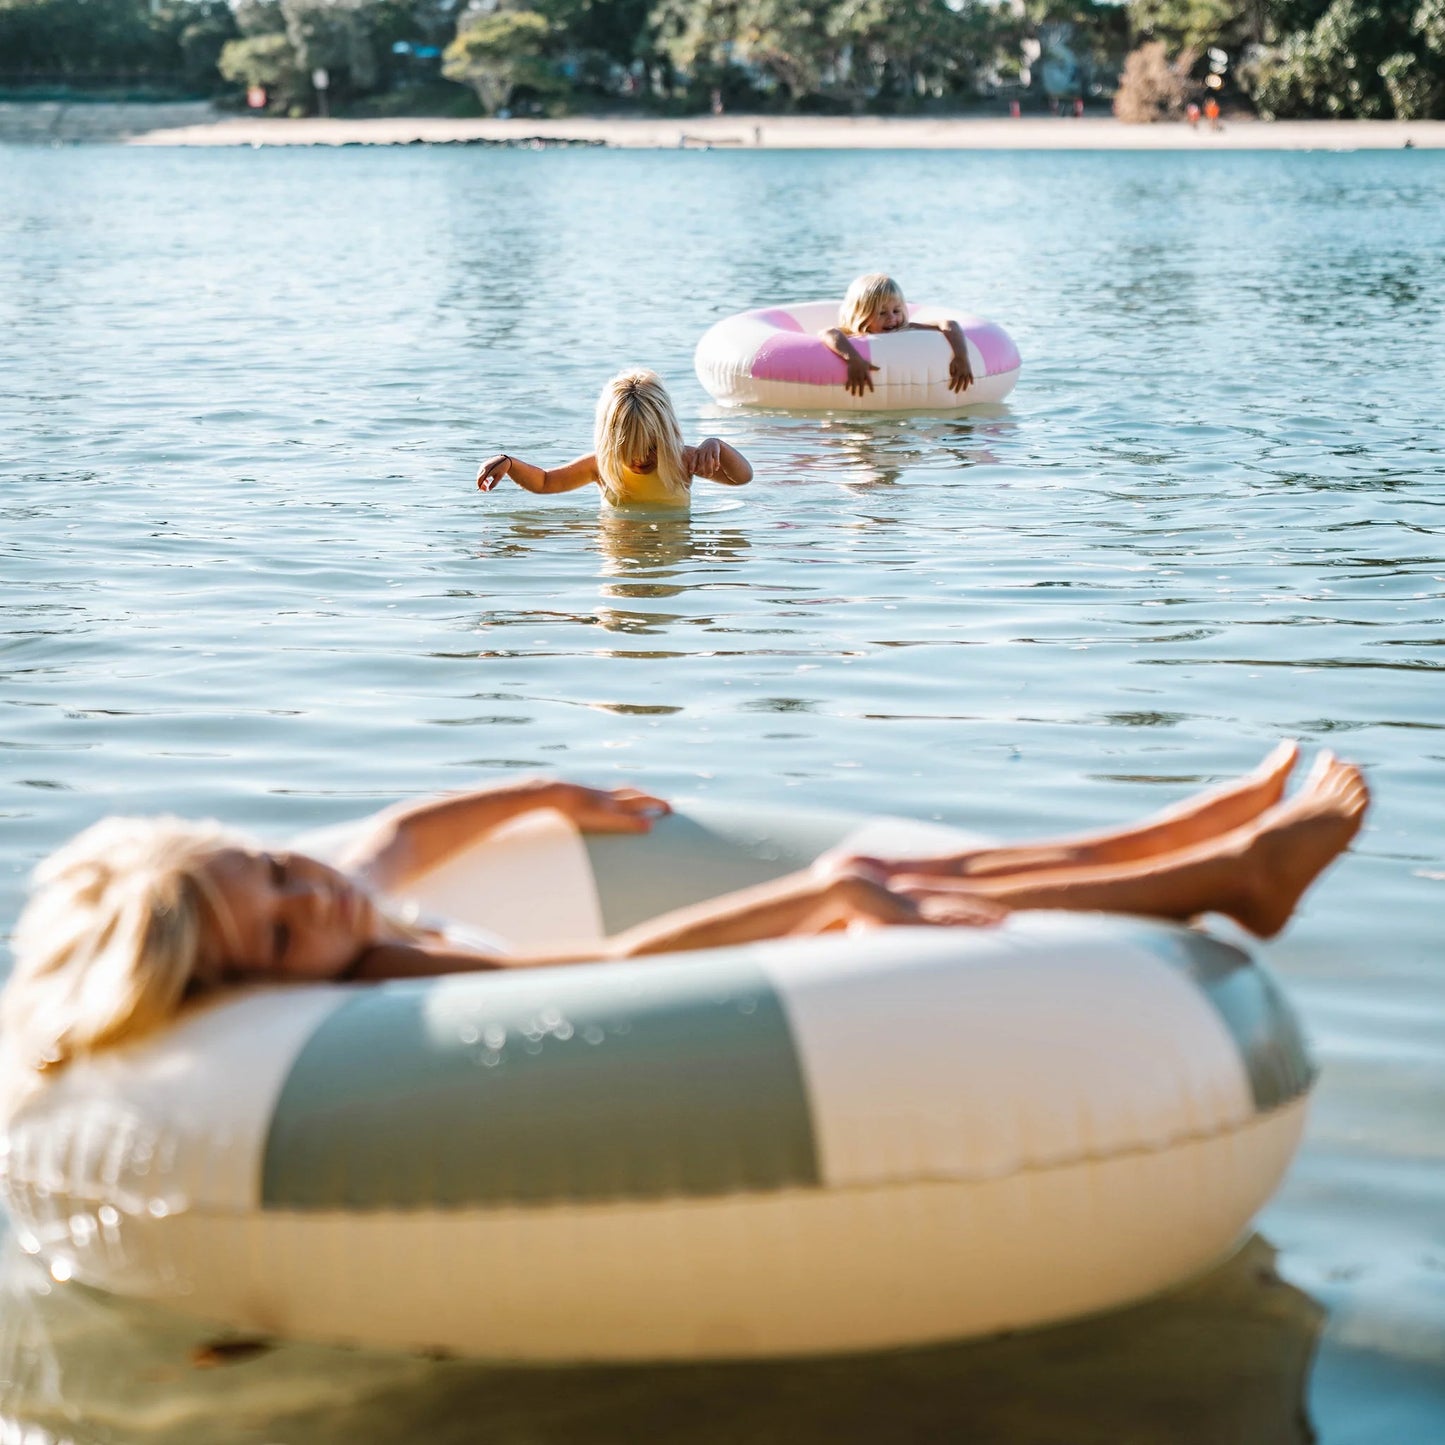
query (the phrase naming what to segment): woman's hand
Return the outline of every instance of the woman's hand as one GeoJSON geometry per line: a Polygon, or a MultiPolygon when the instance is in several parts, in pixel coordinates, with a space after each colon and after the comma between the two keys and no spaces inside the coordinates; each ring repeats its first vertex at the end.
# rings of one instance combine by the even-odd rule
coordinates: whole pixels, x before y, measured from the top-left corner
{"type": "Polygon", "coordinates": [[[966,349],[954,352],[950,365],[950,378],[949,389],[956,393],[963,392],[974,380],[966,349]]]}
{"type": "Polygon", "coordinates": [[[635,788],[595,789],[572,783],[561,782],[550,785],[546,803],[563,814],[580,830],[586,832],[643,834],[650,830],[655,820],[671,811],[670,806],[665,800],[635,788]]]}
{"type": "Polygon", "coordinates": [[[694,450],[690,468],[694,475],[707,479],[716,479],[723,471],[721,441],[714,437],[705,437],[694,450]]]}
{"type": "Polygon", "coordinates": [[[878,365],[870,363],[860,354],[856,352],[846,358],[847,376],[845,384],[846,390],[851,394],[861,397],[866,393],[875,390],[870,372],[881,369],[878,365]]]}
{"type": "Polygon", "coordinates": [[[966,339],[961,325],[955,320],[949,320],[945,334],[952,350],[949,388],[952,392],[959,393],[965,390],[974,380],[968,355],[966,339]]]}
{"type": "Polygon", "coordinates": [[[1008,916],[1009,909],[997,900],[973,891],[955,881],[910,874],[893,874],[886,883],[889,891],[912,902],[917,908],[922,919],[930,923],[949,926],[986,927],[997,925],[1008,916]]]}
{"type": "Polygon", "coordinates": [[[485,492],[493,489],[509,474],[512,458],[506,454],[498,454],[482,464],[477,475],[476,482],[478,489],[485,492]]]}

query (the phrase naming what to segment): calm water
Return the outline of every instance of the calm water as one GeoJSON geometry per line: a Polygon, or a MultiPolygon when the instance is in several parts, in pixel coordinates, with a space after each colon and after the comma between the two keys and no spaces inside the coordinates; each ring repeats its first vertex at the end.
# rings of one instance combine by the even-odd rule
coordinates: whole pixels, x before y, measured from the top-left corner
{"type": "Polygon", "coordinates": [[[1305,1150],[1247,1254],[1171,1298],[1102,1320],[1012,1339],[870,1360],[738,1369],[533,1373],[297,1347],[197,1370],[195,1329],[6,1267],[0,1314],[1,1439],[139,1442],[969,1441],[1118,1442],[1426,1441],[1445,1437],[1445,844],[1442,840],[1445,637],[1445,155],[1185,155],[369,152],[0,151],[0,927],[13,921],[28,868],[60,839],[109,810],[208,812],[281,835],[354,815],[383,801],[525,768],[737,799],[772,797],[957,820],[1010,836],[1125,818],[1251,763],[1284,733],[1365,761],[1379,797],[1368,831],[1269,955],[1301,1006],[1325,1071],[1305,1150]],[[958,299],[1006,324],[1026,356],[1021,386],[997,415],[946,419],[741,416],[712,407],[690,371],[694,340],[718,316],[767,301],[837,294],[853,274],[882,265],[916,298],[958,299]],[[671,383],[690,438],[715,432],[747,452],[758,480],[738,495],[700,483],[691,522],[600,516],[595,497],[472,491],[476,460],[498,449],[549,462],[587,450],[598,384],[622,363],[653,364],[671,383]]]}

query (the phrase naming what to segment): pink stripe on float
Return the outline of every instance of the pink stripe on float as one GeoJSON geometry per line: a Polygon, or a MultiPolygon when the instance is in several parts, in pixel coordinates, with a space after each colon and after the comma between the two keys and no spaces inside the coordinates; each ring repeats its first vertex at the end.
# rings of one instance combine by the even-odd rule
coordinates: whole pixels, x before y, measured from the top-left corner
{"type": "MultiPolygon", "coordinates": [[[[749,374],[756,379],[818,385],[843,385],[847,375],[846,364],[825,346],[820,338],[810,335],[780,332],[763,340],[753,359],[749,374]]],[[[871,360],[868,344],[864,338],[852,338],[853,344],[866,359],[871,360]]]]}
{"type": "Polygon", "coordinates": [[[784,332],[801,333],[804,329],[790,312],[781,308],[769,308],[752,311],[744,314],[750,319],[756,320],[784,332]]]}
{"type": "Polygon", "coordinates": [[[966,338],[976,346],[983,359],[987,374],[993,376],[1016,370],[1020,367],[1021,359],[1014,343],[1007,333],[995,324],[975,318],[961,318],[966,338]]]}

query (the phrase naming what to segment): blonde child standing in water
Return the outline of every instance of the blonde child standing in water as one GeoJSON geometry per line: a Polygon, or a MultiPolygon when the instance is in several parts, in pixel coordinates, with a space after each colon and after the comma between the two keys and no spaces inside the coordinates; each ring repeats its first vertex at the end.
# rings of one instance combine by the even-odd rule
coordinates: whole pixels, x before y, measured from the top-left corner
{"type": "Polygon", "coordinates": [[[884,273],[868,273],[852,281],[840,310],[839,324],[820,333],[822,341],[847,365],[846,390],[859,397],[874,389],[870,372],[880,369],[861,354],[848,338],[907,330],[933,330],[945,336],[952,350],[949,390],[962,393],[974,380],[963,331],[958,321],[951,319],[936,324],[910,321],[909,309],[898,283],[884,273]]]}
{"type": "Polygon", "coordinates": [[[684,444],[673,405],[659,377],[650,370],[632,369],[619,373],[606,384],[597,403],[593,453],[549,470],[504,453],[487,460],[478,471],[477,487],[490,492],[508,475],[524,489],[537,494],[555,494],[597,483],[606,501],[613,506],[637,505],[687,507],[693,476],[733,486],[746,484],[752,477],[752,467],[735,448],[715,437],[706,437],[694,447],[684,444]]]}

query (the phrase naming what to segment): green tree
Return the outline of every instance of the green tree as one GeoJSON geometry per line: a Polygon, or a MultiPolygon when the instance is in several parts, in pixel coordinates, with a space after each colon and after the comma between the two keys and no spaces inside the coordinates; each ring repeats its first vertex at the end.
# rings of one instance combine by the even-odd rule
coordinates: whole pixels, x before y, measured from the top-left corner
{"type": "Polygon", "coordinates": [[[1373,118],[1397,114],[1396,99],[1407,108],[1431,102],[1420,59],[1421,37],[1409,11],[1383,0],[1333,0],[1310,30],[1295,32],[1257,62],[1250,77],[1253,96],[1262,113],[1272,117],[1310,117],[1373,118]]]}
{"type": "Polygon", "coordinates": [[[378,67],[371,31],[372,9],[366,0],[280,0],[287,34],[294,51],[298,68],[308,77],[315,69],[327,70],[332,88],[346,95],[372,91],[378,82],[378,67]]]}
{"type": "Polygon", "coordinates": [[[485,110],[491,115],[510,103],[515,93],[522,87],[542,94],[556,94],[560,88],[555,72],[545,56],[553,27],[543,15],[531,10],[511,10],[475,15],[467,19],[443,55],[443,75],[448,79],[472,86],[485,110]]]}
{"type": "Polygon", "coordinates": [[[991,58],[994,45],[990,13],[976,6],[955,8],[943,0],[841,0],[827,15],[827,32],[837,48],[833,86],[859,106],[867,100],[909,101],[974,90],[977,71],[991,58]]]}
{"type": "Polygon", "coordinates": [[[219,71],[223,78],[240,87],[262,86],[266,89],[272,108],[283,112],[303,103],[308,86],[306,78],[297,64],[294,48],[284,31],[245,35],[226,43],[219,56],[219,71]]]}

